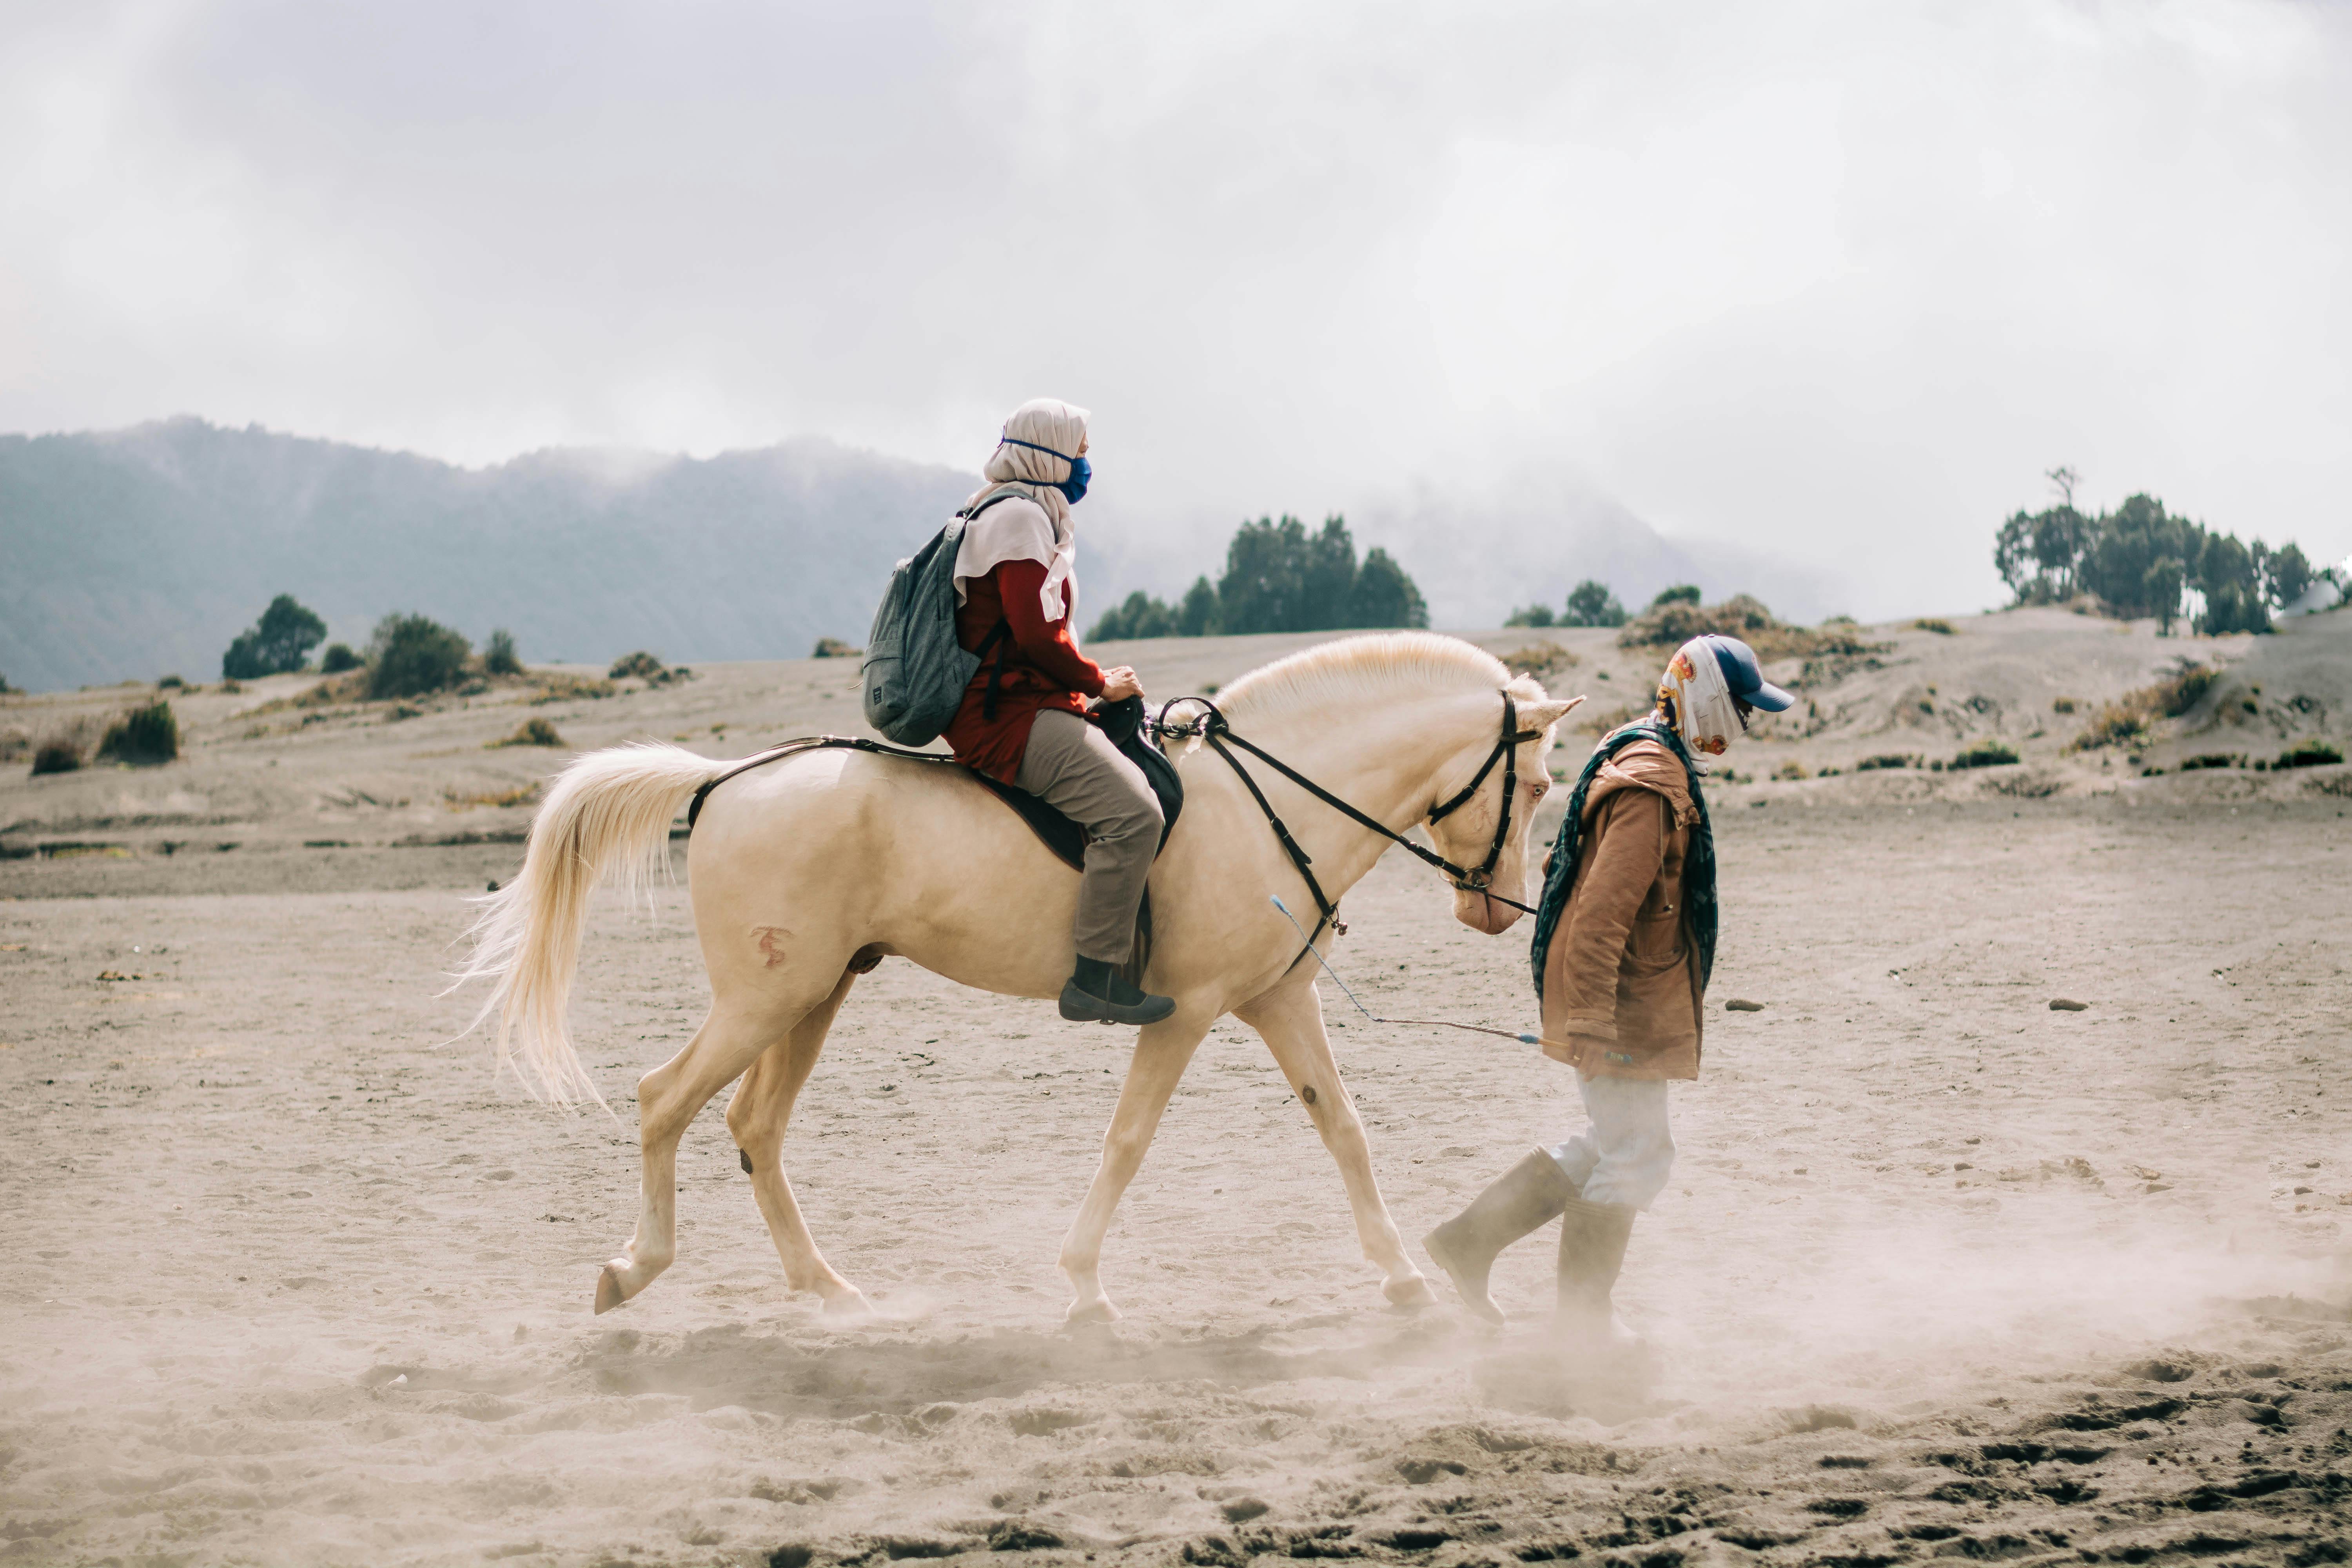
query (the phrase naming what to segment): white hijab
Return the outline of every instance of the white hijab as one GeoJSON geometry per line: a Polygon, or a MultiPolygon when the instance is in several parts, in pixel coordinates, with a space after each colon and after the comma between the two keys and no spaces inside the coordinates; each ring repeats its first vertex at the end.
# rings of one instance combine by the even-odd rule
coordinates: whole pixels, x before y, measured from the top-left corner
{"type": "Polygon", "coordinates": [[[1657,695],[1659,708],[1670,712],[1675,728],[1690,752],[1707,757],[1719,757],[1746,731],[1710,639],[1703,637],[1685,643],[1673,657],[1661,679],[1657,695]]]}
{"type": "Polygon", "coordinates": [[[966,500],[966,510],[1000,491],[1021,499],[991,506],[967,525],[958,552],[953,576],[960,604],[969,597],[966,584],[1010,560],[1035,561],[1048,569],[1041,593],[1041,610],[1048,622],[1076,616],[1077,584],[1075,578],[1075,529],[1069,503],[1055,485],[1070,477],[1070,462],[1087,439],[1088,411],[1057,400],[1039,398],[1022,405],[1004,423],[1000,442],[982,469],[990,482],[966,500]]]}

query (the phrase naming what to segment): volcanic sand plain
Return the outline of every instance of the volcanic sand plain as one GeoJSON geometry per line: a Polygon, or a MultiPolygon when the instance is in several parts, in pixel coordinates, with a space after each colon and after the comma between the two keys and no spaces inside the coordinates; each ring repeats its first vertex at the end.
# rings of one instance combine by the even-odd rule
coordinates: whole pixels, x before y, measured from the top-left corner
{"type": "MultiPolygon", "coordinates": [[[[708,999],[682,887],[593,919],[574,1031],[622,1121],[533,1104],[462,1030],[473,1000],[438,994],[473,893],[514,870],[532,787],[577,748],[653,735],[733,756],[789,734],[858,729],[847,661],[734,665],[591,698],[519,681],[422,704],[300,703],[304,677],[173,697],[188,739],[180,763],[0,782],[0,1080],[15,1116],[0,1176],[15,1254],[0,1388],[0,1552],[26,1563],[834,1563],[952,1555],[1147,1564],[1327,1557],[1423,1563],[1889,1563],[1915,1560],[2334,1563],[2352,1545],[2352,1111],[2346,1085],[2347,769],[2177,765],[2343,734],[2352,616],[2212,644],[2041,610],[1871,633],[1874,654],[1773,668],[1806,697],[1711,785],[1726,920],[1700,1081],[1675,1089],[1675,1179],[1636,1231],[1619,1299],[1651,1351],[1612,1368],[1549,1355],[1549,1237],[1506,1253],[1496,1280],[1512,1325],[1489,1332],[1454,1307],[1391,1310],[1357,1250],[1335,1171],[1262,1046],[1228,1019],[1203,1044],[1109,1237],[1104,1275],[1123,1321],[1067,1332],[1054,1253],[1091,1173],[1126,1058],[1125,1039],[887,961],[852,994],[786,1142],[786,1166],[819,1241],[881,1317],[839,1327],[787,1290],[714,1102],[682,1147],[679,1261],[620,1312],[591,1316],[595,1269],[625,1239],[636,1207],[633,1083],[688,1037],[708,999]],[[2187,658],[2226,667],[2198,707],[2123,752],[2067,750],[2087,715],[2187,658]],[[1853,769],[1865,756],[1943,757],[1990,736],[2023,755],[2013,767],[1853,769]],[[567,747],[490,747],[533,716],[554,722],[567,747]]],[[[1528,1149],[1581,1124],[1567,1071],[1503,1040],[1369,1024],[1327,980],[1324,1008],[1399,1226],[1416,1237],[1528,1149]]],[[[1443,884],[1393,854],[1355,892],[1331,962],[1372,1010],[1529,1027],[1525,927],[1488,939],[1454,924],[1443,884]]],[[[1602,716],[1644,696],[1658,658],[1594,632],[1478,634],[1602,716]]],[[[1310,637],[1125,645],[1155,696],[1206,689],[1310,637]]],[[[0,731],[96,722],[144,688],[0,702],[0,731]]]]}

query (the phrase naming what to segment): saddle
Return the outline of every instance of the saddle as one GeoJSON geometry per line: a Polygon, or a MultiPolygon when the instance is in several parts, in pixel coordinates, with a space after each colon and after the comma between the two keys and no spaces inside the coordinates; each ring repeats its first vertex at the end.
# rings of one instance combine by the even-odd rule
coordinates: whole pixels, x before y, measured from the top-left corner
{"type": "MultiPolygon", "coordinates": [[[[1036,795],[965,767],[945,753],[916,751],[860,738],[829,735],[788,742],[730,767],[698,788],[688,806],[687,820],[689,834],[710,790],[744,771],[802,751],[826,748],[853,749],[959,769],[1012,808],[1046,849],[1074,870],[1083,870],[1087,838],[1082,826],[1036,795]]],[[[1130,697],[1116,703],[1102,704],[1087,715],[1142,773],[1162,807],[1163,827],[1159,847],[1162,849],[1182,807],[1183,793],[1181,777],[1144,725],[1145,707],[1140,698],[1130,697]]],[[[1150,954],[1152,924],[1149,889],[1139,905],[1136,932],[1122,975],[1139,986],[1150,954]]]]}

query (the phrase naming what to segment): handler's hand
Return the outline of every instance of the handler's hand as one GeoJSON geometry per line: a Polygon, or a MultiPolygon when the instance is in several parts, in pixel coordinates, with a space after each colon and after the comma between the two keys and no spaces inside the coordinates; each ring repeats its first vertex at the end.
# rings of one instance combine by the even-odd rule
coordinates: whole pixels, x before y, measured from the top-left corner
{"type": "Polygon", "coordinates": [[[1141,697],[1142,689],[1132,667],[1120,666],[1112,668],[1104,672],[1105,679],[1101,698],[1106,702],[1117,702],[1130,697],[1141,697]]]}

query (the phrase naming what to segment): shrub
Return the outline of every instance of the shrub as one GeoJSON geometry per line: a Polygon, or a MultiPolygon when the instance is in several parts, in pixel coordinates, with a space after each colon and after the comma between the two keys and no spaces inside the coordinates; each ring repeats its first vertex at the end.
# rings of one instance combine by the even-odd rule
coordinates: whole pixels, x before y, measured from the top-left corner
{"type": "Polygon", "coordinates": [[[36,749],[31,766],[31,774],[37,775],[71,772],[82,768],[83,761],[80,746],[73,740],[60,737],[45,741],[36,749]]]}
{"type": "Polygon", "coordinates": [[[2302,742],[2293,748],[2282,752],[2273,766],[2284,769],[2337,764],[2344,761],[2343,753],[2337,746],[2325,741],[2312,740],[2302,742]]]}
{"type": "Polygon", "coordinates": [[[2186,713],[2210,690],[2217,678],[2217,671],[2206,666],[2186,665],[2174,674],[2135,696],[2142,699],[2166,717],[2179,717],[2186,713]]]}
{"type": "Polygon", "coordinates": [[[1959,752],[1948,765],[1953,771],[2015,764],[2021,760],[2018,752],[2005,743],[1994,741],[1979,741],[1959,752]]]}
{"type": "Polygon", "coordinates": [[[2077,700],[2072,697],[2061,696],[2053,700],[2052,711],[2060,714],[2072,714],[2077,710],[2077,700]]]}
{"type": "Polygon", "coordinates": [[[0,675],[0,694],[11,694],[15,689],[8,682],[4,675],[0,675]]]}
{"type": "Polygon", "coordinates": [[[1908,754],[1890,753],[1872,756],[1861,760],[1854,764],[1854,772],[1906,769],[1919,766],[1919,758],[1908,754]]]}
{"type": "Polygon", "coordinates": [[[1945,636],[1956,635],[1954,626],[1947,620],[1937,618],[1918,618],[1909,623],[1912,629],[1945,636]]]}
{"type": "Polygon", "coordinates": [[[1987,778],[1980,787],[1988,793],[2026,799],[2045,798],[2061,793],[2064,786],[2064,779],[2056,773],[2030,770],[2013,773],[2004,773],[1987,778]]]}
{"type": "MultiPolygon", "coordinates": [[[[2156,718],[2179,718],[2195,706],[2215,684],[2219,672],[2205,665],[2185,664],[2154,685],[2127,693],[2122,700],[2105,706],[2092,722],[2070,745],[2070,750],[2085,751],[2114,744],[2137,745],[2150,739],[2156,718]]],[[[2069,711],[2072,708],[2056,708],[2060,711],[2069,711]]]]}
{"type": "Polygon", "coordinates": [[[342,673],[361,668],[363,659],[347,644],[338,641],[328,645],[321,655],[320,668],[322,673],[331,675],[342,673]]]}
{"type": "Polygon", "coordinates": [[[2202,770],[2241,768],[2246,766],[2246,758],[2242,754],[2216,752],[2201,754],[2186,759],[2179,764],[2179,771],[2184,772],[2202,770]]]}
{"type": "Polygon", "coordinates": [[[1781,763],[1774,772],[1773,778],[1781,781],[1801,781],[1810,776],[1806,768],[1800,763],[1792,759],[1781,763]]]}
{"type": "Polygon", "coordinates": [[[812,657],[816,658],[861,658],[864,650],[837,638],[826,637],[817,639],[812,657]]]}
{"type": "Polygon", "coordinates": [[[31,738],[27,732],[20,729],[0,730],[0,762],[13,762],[31,750],[31,738]]]}
{"type": "Polygon", "coordinates": [[[615,660],[608,670],[608,678],[614,679],[636,678],[649,679],[656,679],[664,673],[665,667],[658,657],[646,650],[638,650],[615,660]]]}
{"type": "Polygon", "coordinates": [[[370,697],[380,699],[426,695],[453,686],[464,678],[471,655],[470,642],[459,633],[422,615],[393,613],[378,623],[371,640],[368,654],[370,697]]]}
{"type": "Polygon", "coordinates": [[[157,685],[159,690],[184,689],[187,682],[178,674],[166,674],[158,680],[157,685]]]}
{"type": "Polygon", "coordinates": [[[501,740],[490,742],[491,748],[525,746],[562,747],[565,743],[551,721],[543,718],[534,718],[528,721],[510,735],[501,740]]]}
{"type": "Polygon", "coordinates": [[[100,759],[122,762],[135,765],[158,765],[174,760],[178,754],[179,738],[175,717],[169,702],[161,700],[129,711],[108,728],[96,752],[100,759]]]}
{"type": "Polygon", "coordinates": [[[1522,627],[1538,628],[1549,627],[1555,624],[1554,614],[1548,605],[1534,605],[1514,610],[1503,622],[1505,627],[1522,627]]]}
{"type": "Polygon", "coordinates": [[[483,653],[483,667],[485,673],[494,676],[510,676],[523,674],[524,667],[519,656],[515,640],[510,631],[501,628],[492,630],[485,644],[483,653]]]}
{"type": "Polygon", "coordinates": [[[1672,605],[1682,604],[1696,606],[1701,603],[1702,594],[1697,585],[1685,584],[1667,587],[1660,592],[1651,603],[1650,609],[1656,610],[1672,605]]]}
{"type": "Polygon", "coordinates": [[[247,679],[301,670],[310,649],[326,637],[325,622],[289,595],[281,594],[272,601],[256,625],[234,638],[223,658],[222,674],[226,679],[247,679]]]}

